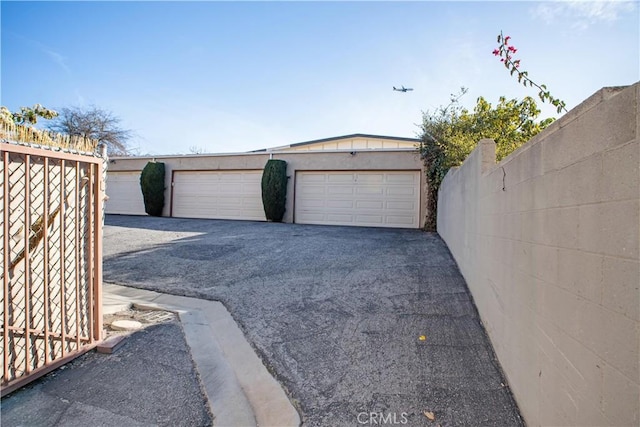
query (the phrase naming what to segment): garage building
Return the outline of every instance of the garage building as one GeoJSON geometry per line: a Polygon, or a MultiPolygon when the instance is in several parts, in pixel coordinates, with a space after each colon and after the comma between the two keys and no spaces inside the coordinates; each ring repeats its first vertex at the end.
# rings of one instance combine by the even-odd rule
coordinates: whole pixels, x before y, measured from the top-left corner
{"type": "Polygon", "coordinates": [[[165,162],[166,180],[164,216],[187,218],[203,218],[265,221],[261,195],[261,183],[262,171],[268,159],[280,159],[287,162],[288,183],[286,212],[283,221],[291,223],[411,228],[423,228],[426,212],[426,183],[421,159],[416,150],[417,139],[359,134],[311,141],[246,153],[156,156],[152,157],[111,157],[108,171],[106,213],[145,215],[139,181],[141,171],[149,161],[165,162]]]}

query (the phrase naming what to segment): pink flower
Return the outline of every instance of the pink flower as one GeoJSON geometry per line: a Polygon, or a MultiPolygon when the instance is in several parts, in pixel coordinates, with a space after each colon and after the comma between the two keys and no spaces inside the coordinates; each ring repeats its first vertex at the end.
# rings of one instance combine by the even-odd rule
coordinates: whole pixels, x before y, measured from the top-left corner
{"type": "Polygon", "coordinates": [[[494,49],[492,53],[496,56],[498,56],[500,52],[499,51],[498,49],[494,49]]]}
{"type": "Polygon", "coordinates": [[[508,45],[508,42],[511,37],[512,36],[506,36],[504,40],[504,44],[507,45],[508,45]]]}
{"type": "Polygon", "coordinates": [[[513,53],[516,53],[517,51],[517,49],[515,47],[511,46],[509,46],[508,49],[510,51],[513,53]]]}

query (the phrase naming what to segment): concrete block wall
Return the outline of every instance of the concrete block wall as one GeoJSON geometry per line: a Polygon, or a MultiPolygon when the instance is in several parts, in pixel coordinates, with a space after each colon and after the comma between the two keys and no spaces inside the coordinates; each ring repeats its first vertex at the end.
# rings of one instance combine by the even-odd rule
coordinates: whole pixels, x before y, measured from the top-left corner
{"type": "Polygon", "coordinates": [[[449,247],[472,293],[482,319],[523,416],[529,425],[625,425],[640,425],[640,256],[640,157],[638,107],[640,99],[640,82],[628,87],[601,89],[514,153],[496,165],[494,141],[483,139],[462,166],[449,172],[440,188],[437,220],[438,231],[449,247]]]}

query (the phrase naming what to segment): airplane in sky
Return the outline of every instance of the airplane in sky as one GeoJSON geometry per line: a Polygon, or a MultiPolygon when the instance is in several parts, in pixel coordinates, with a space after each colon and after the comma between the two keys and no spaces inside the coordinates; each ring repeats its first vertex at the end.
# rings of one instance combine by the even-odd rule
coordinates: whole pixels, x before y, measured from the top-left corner
{"type": "Polygon", "coordinates": [[[406,88],[403,86],[400,88],[396,88],[394,85],[392,90],[402,92],[413,91],[413,88],[406,88]]]}

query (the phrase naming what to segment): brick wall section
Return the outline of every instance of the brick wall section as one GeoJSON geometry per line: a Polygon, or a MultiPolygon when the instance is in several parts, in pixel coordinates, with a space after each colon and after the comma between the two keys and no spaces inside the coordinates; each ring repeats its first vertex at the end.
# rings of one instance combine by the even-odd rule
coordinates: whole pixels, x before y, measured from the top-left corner
{"type": "Polygon", "coordinates": [[[449,247],[473,295],[482,319],[524,417],[529,425],[639,425],[640,389],[640,295],[639,232],[640,216],[640,177],[638,104],[640,82],[624,88],[603,88],[510,156],[496,165],[494,141],[483,140],[461,167],[450,171],[442,184],[439,195],[438,231],[449,247]]]}

